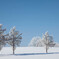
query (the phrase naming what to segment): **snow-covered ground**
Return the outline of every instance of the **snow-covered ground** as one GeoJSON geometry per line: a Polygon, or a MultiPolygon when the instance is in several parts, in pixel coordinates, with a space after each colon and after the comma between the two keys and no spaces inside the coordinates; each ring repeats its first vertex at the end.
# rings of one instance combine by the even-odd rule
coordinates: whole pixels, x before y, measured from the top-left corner
{"type": "Polygon", "coordinates": [[[15,51],[15,55],[12,55],[12,48],[10,47],[5,47],[1,50],[0,55],[0,59],[59,59],[59,47],[49,48],[47,55],[45,52],[45,48],[43,47],[17,47],[15,51]]]}

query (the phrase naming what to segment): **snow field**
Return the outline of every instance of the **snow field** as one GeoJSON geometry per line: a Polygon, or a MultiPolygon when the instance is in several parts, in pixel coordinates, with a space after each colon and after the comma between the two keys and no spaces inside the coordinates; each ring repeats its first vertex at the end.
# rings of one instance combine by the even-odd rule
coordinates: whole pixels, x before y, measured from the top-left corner
{"type": "Polygon", "coordinates": [[[57,47],[49,48],[47,55],[45,52],[45,48],[43,47],[17,47],[15,51],[15,55],[12,55],[12,48],[10,47],[5,47],[1,50],[0,55],[0,59],[59,59],[59,48],[57,47]]]}

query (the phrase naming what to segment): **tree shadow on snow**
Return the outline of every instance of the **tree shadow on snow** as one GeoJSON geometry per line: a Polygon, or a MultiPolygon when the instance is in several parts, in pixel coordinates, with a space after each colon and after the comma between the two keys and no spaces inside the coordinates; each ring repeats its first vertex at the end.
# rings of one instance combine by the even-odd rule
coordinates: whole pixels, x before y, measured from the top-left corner
{"type": "Polygon", "coordinates": [[[21,55],[21,56],[26,55],[24,56],[31,55],[42,55],[53,54],[59,54],[59,52],[53,52],[49,53],[27,53],[19,54],[15,54],[16,56],[21,55]]]}
{"type": "MultiPolygon", "coordinates": [[[[22,56],[33,55],[43,55],[54,54],[59,54],[59,52],[53,52],[49,53],[28,53],[18,54],[14,54],[15,57],[16,56],[22,56]]],[[[13,54],[0,54],[0,56],[12,56],[13,54]]]]}

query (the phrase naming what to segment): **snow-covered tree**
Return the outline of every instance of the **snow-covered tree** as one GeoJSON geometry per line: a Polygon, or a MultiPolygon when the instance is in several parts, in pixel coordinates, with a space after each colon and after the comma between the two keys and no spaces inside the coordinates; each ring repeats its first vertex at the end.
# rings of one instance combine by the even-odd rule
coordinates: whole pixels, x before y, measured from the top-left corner
{"type": "Polygon", "coordinates": [[[46,32],[42,37],[43,38],[37,37],[32,38],[31,42],[30,42],[29,46],[40,47],[45,47],[46,49],[46,54],[47,52],[49,48],[49,47],[53,47],[57,44],[53,41],[53,37],[48,34],[50,33],[46,32]]]}
{"type": "Polygon", "coordinates": [[[20,46],[21,41],[22,37],[20,36],[23,35],[18,33],[20,32],[15,30],[17,29],[14,27],[10,30],[9,34],[4,34],[4,31],[7,29],[2,29],[2,24],[0,24],[0,51],[6,44],[7,43],[13,47],[13,55],[16,47],[16,46],[20,46]]]}
{"type": "Polygon", "coordinates": [[[34,46],[34,47],[37,47],[38,46],[38,44],[40,44],[41,47],[41,44],[40,44],[41,43],[41,38],[40,37],[33,37],[30,43],[29,43],[29,46],[34,46]],[[40,43],[39,43],[40,42],[40,43]]]}
{"type": "Polygon", "coordinates": [[[10,30],[9,34],[9,38],[8,41],[9,39],[8,44],[10,44],[13,48],[13,55],[16,48],[16,46],[20,46],[21,41],[22,37],[20,36],[23,35],[18,33],[20,32],[15,30],[17,29],[14,27],[10,30]]]}
{"type": "Polygon", "coordinates": [[[5,40],[5,36],[4,31],[7,29],[2,29],[2,24],[0,24],[0,51],[3,47],[4,46],[6,45],[5,40]]]}
{"type": "Polygon", "coordinates": [[[46,54],[49,48],[50,47],[54,47],[55,45],[54,40],[53,42],[53,37],[48,34],[48,32],[46,32],[44,36],[43,34],[42,40],[42,44],[45,46],[46,50],[46,54]]]}

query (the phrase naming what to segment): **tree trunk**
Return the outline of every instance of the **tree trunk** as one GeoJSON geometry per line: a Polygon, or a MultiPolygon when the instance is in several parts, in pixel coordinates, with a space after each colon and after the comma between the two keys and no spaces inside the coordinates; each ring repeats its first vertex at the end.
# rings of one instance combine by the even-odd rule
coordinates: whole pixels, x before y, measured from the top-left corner
{"type": "Polygon", "coordinates": [[[13,38],[13,54],[16,54],[14,52],[15,48],[14,39],[14,35],[13,38]]]}
{"type": "Polygon", "coordinates": [[[14,51],[14,43],[13,46],[13,54],[15,54],[14,51]]]}
{"type": "Polygon", "coordinates": [[[47,35],[46,37],[46,54],[48,49],[47,44],[47,35]]]}
{"type": "Polygon", "coordinates": [[[48,48],[47,50],[47,44],[46,47],[46,53],[49,53],[47,52],[48,48]]]}

